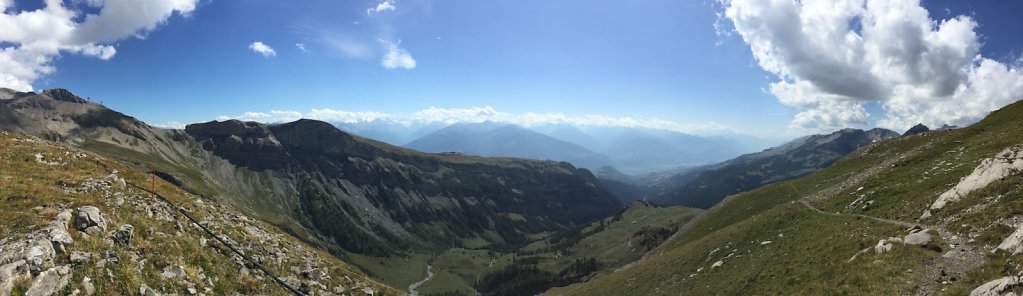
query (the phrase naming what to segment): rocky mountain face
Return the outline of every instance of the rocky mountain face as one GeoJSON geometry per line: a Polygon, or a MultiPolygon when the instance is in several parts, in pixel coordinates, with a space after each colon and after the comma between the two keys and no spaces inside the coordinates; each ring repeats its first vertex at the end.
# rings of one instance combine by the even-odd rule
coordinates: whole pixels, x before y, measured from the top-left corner
{"type": "Polygon", "coordinates": [[[695,295],[810,295],[833,294],[879,295],[1015,295],[1023,285],[1020,261],[1023,222],[1019,210],[1023,205],[1023,113],[1023,102],[1017,102],[994,112],[978,123],[963,128],[934,131],[867,144],[826,168],[803,177],[771,184],[728,197],[682,227],[678,233],[633,265],[596,276],[587,282],[557,290],[551,294],[588,295],[646,295],[682,291],[695,295]]]}
{"type": "Polygon", "coordinates": [[[917,124],[905,132],[904,132],[902,136],[907,136],[914,135],[930,131],[930,129],[926,126],[922,124],[917,124]]]}
{"type": "Polygon", "coordinates": [[[236,121],[214,122],[189,125],[184,131],[153,128],[135,119],[82,99],[64,90],[53,90],[38,94],[6,94],[0,104],[0,129],[23,132],[73,144],[119,160],[145,167],[156,164],[161,177],[193,193],[208,196],[271,223],[336,254],[347,251],[377,255],[389,255],[412,250],[430,250],[461,246],[466,241],[483,241],[486,248],[513,248],[524,243],[530,234],[559,230],[590,222],[617,212],[622,206],[589,172],[565,163],[504,158],[483,158],[460,155],[422,153],[347,134],[326,123],[308,120],[272,125],[236,121]]]}
{"type": "Polygon", "coordinates": [[[866,131],[855,129],[844,129],[830,134],[809,136],[797,139],[786,144],[757,153],[748,154],[717,164],[689,169],[672,176],[658,179],[648,186],[652,201],[660,203],[705,208],[709,208],[729,195],[745,191],[771,183],[803,176],[829,166],[842,157],[867,144],[899,136],[896,132],[884,129],[874,129],[866,131]]]}
{"type": "Polygon", "coordinates": [[[187,193],[169,182],[148,180],[148,174],[129,165],[71,146],[19,133],[0,132],[0,197],[4,206],[0,208],[0,282],[0,295],[224,295],[233,293],[275,295],[293,295],[274,278],[305,294],[397,295],[401,292],[377,283],[354,267],[272,226],[212,200],[187,193]],[[147,190],[154,187],[164,199],[156,199],[147,190]],[[249,261],[229,249],[235,249],[255,260],[249,261]],[[252,263],[257,262],[270,273],[261,270],[252,263]],[[183,212],[189,214],[195,221],[183,216],[183,212]]]}
{"type": "Polygon", "coordinates": [[[593,168],[610,165],[611,161],[607,156],[597,153],[578,145],[556,139],[515,125],[489,122],[482,123],[465,123],[455,124],[441,129],[408,143],[405,147],[421,151],[437,153],[446,152],[458,152],[473,155],[485,156],[516,157],[535,159],[563,161],[569,162],[578,167],[593,168]]]}
{"type": "Polygon", "coordinates": [[[613,213],[622,205],[599,186],[596,179],[585,170],[579,170],[566,163],[532,161],[513,159],[485,159],[454,154],[439,155],[420,153],[349,135],[324,122],[301,120],[295,122],[269,126],[235,121],[213,122],[189,125],[185,130],[205,150],[239,167],[264,174],[273,183],[298,197],[292,209],[302,224],[330,237],[345,249],[381,255],[418,245],[437,247],[457,247],[463,239],[482,238],[492,242],[495,247],[510,247],[524,242],[526,233],[557,229],[591,221],[613,213]]]}

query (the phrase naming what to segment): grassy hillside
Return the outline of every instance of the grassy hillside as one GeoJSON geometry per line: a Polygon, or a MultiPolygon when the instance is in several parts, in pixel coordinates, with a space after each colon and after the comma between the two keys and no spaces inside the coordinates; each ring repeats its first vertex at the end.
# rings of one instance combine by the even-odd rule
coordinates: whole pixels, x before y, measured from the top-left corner
{"type": "Polygon", "coordinates": [[[849,155],[829,168],[803,178],[769,185],[731,198],[709,210],[686,230],[629,268],[600,276],[590,281],[557,292],[578,295],[675,295],[682,293],[696,295],[794,294],[962,294],[989,280],[1023,271],[1004,252],[989,252],[1012,231],[1005,220],[1020,214],[1022,194],[1018,175],[998,181],[921,221],[916,221],[937,197],[971,172],[980,162],[1011,146],[1023,144],[1023,103],[1016,103],[993,113],[981,122],[962,129],[927,133],[869,145],[849,155]],[[907,225],[917,224],[931,231],[936,240],[924,246],[895,245],[891,251],[878,254],[872,249],[881,239],[907,236],[907,225]]]}
{"type": "MultiPolygon", "coordinates": [[[[136,295],[144,285],[161,293],[222,295],[231,292],[250,294],[291,295],[288,291],[203,232],[169,205],[153,198],[144,189],[134,186],[150,187],[149,175],[128,165],[68,146],[23,135],[3,132],[0,136],[0,197],[0,216],[0,266],[12,267],[11,273],[0,273],[0,285],[19,296],[43,281],[47,271],[56,270],[67,284],[57,290],[60,295],[92,289],[99,295],[136,295]],[[105,231],[89,236],[76,227],[74,218],[81,206],[96,206],[107,223],[105,231]],[[72,241],[65,250],[46,249],[55,227],[66,230],[72,241]],[[119,243],[119,233],[127,224],[132,226],[132,239],[119,243]],[[71,223],[52,223],[63,211],[71,214],[71,223]],[[115,169],[117,178],[108,177],[115,169]],[[18,261],[29,257],[37,260],[18,261]],[[122,186],[116,179],[126,180],[122,186]]],[[[329,292],[398,294],[402,292],[374,282],[350,265],[313,248],[265,223],[249,218],[230,208],[185,192],[172,184],[160,180],[155,183],[158,192],[188,212],[206,226],[296,288],[321,294],[329,292]]]]}

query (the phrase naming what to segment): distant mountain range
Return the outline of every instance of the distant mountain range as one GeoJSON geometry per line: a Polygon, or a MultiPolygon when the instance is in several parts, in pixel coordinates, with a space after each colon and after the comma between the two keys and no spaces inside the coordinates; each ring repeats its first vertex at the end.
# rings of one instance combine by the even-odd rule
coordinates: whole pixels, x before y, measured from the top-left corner
{"type": "Polygon", "coordinates": [[[802,137],[776,147],[727,159],[737,155],[736,149],[743,149],[740,140],[702,137],[675,132],[639,128],[599,127],[580,128],[572,125],[550,125],[529,129],[505,123],[485,122],[455,124],[437,130],[405,145],[409,148],[431,153],[454,152],[483,156],[500,156],[567,161],[579,167],[589,168],[601,181],[605,188],[624,202],[644,200],[662,204],[707,208],[729,195],[753,189],[769,183],[800,177],[826,167],[852,151],[870,143],[900,136],[896,132],[884,129],[861,130],[857,129],[845,129],[832,133],[802,137]]]}
{"type": "Polygon", "coordinates": [[[447,126],[448,124],[438,122],[426,124],[406,124],[385,120],[378,119],[370,121],[350,122],[332,122],[336,127],[346,132],[372,139],[388,143],[396,146],[400,146],[424,136],[447,126]]]}
{"type": "Polygon", "coordinates": [[[647,194],[651,201],[664,204],[681,205],[703,208],[709,208],[727,196],[759,187],[766,184],[803,176],[829,166],[837,160],[863,146],[878,141],[898,137],[898,133],[890,130],[877,128],[866,131],[858,129],[843,129],[830,134],[822,134],[802,137],[780,146],[768,149],[761,152],[743,155],[721,163],[688,169],[673,175],[654,180],[647,184],[647,194]]]}
{"type": "Polygon", "coordinates": [[[422,123],[403,124],[384,120],[365,122],[333,122],[335,126],[347,132],[397,145],[428,152],[458,152],[472,155],[518,157],[571,162],[575,166],[594,169],[604,166],[611,166],[626,173],[636,175],[719,162],[741,154],[762,149],[779,142],[740,134],[706,137],[664,130],[634,127],[614,127],[578,126],[567,124],[553,124],[525,127],[500,122],[458,123],[453,124],[437,123],[426,124],[422,123]]]}
{"type": "Polygon", "coordinates": [[[693,166],[713,163],[725,160],[741,154],[742,148],[732,143],[719,142],[708,138],[671,131],[639,128],[606,127],[589,129],[591,134],[603,135],[602,147],[596,150],[608,156],[618,165],[618,169],[626,173],[633,174],[669,170],[684,166],[693,166]]]}
{"type": "Polygon", "coordinates": [[[425,152],[437,153],[446,152],[458,152],[472,155],[498,157],[515,157],[546,160],[566,161],[580,167],[593,168],[612,165],[612,161],[608,157],[590,150],[579,145],[556,139],[516,125],[488,122],[482,123],[456,124],[442,128],[403,146],[425,152]]]}

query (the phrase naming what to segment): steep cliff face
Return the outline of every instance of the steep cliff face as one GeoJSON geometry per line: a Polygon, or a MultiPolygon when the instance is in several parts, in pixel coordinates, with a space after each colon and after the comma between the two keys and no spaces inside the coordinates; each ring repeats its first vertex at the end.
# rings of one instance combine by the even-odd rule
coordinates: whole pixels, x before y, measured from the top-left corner
{"type": "Polygon", "coordinates": [[[281,169],[287,166],[283,148],[280,143],[270,134],[270,129],[261,124],[232,120],[221,122],[211,122],[204,124],[196,124],[188,125],[185,130],[204,150],[209,151],[237,166],[247,167],[257,171],[269,169],[281,169]]]}
{"type": "Polygon", "coordinates": [[[186,131],[203,149],[242,168],[265,174],[264,181],[284,190],[272,194],[292,197],[289,210],[296,221],[331,238],[345,249],[382,254],[418,247],[458,247],[466,240],[480,238],[499,248],[511,248],[525,242],[528,234],[564,229],[613,214],[622,205],[598,185],[598,181],[587,171],[577,169],[568,164],[514,159],[493,159],[420,153],[349,135],[324,122],[301,120],[295,122],[271,126],[231,121],[188,125],[186,131]]]}

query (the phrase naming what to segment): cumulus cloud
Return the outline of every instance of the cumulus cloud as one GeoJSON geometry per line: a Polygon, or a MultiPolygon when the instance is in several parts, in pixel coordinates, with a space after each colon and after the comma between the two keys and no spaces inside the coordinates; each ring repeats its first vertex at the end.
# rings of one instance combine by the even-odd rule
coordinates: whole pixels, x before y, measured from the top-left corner
{"type": "Polygon", "coordinates": [[[386,0],[379,3],[375,6],[367,9],[366,14],[371,16],[374,14],[379,13],[385,11],[392,11],[396,10],[396,6],[395,6],[393,1],[389,0],[386,0]]]}
{"type": "Polygon", "coordinates": [[[308,53],[309,51],[306,47],[304,43],[297,43],[295,44],[296,48],[297,48],[304,53],[308,53]]]}
{"type": "Polygon", "coordinates": [[[490,106],[482,107],[456,108],[443,108],[431,107],[419,110],[407,116],[398,116],[388,113],[368,111],[359,112],[331,109],[313,109],[305,113],[294,111],[248,112],[235,116],[219,116],[218,120],[236,119],[246,121],[255,121],[269,123],[289,122],[303,118],[313,119],[337,123],[354,123],[371,122],[381,120],[409,126],[423,124],[442,123],[446,124],[465,123],[477,123],[489,121],[515,124],[528,127],[552,124],[569,124],[581,126],[628,127],[639,127],[691,133],[733,131],[728,126],[712,122],[702,123],[681,123],[669,120],[653,119],[637,119],[629,117],[616,117],[596,114],[573,116],[560,113],[519,113],[501,112],[490,106]]]}
{"type": "Polygon", "coordinates": [[[380,40],[386,51],[381,62],[382,66],[387,69],[393,69],[397,68],[412,69],[416,68],[416,62],[408,51],[398,46],[399,44],[383,40],[380,40]]]}
{"type": "Polygon", "coordinates": [[[247,47],[254,52],[262,55],[265,57],[276,57],[276,51],[269,46],[259,41],[255,41],[247,47]]]}
{"type": "Polygon", "coordinates": [[[877,102],[885,114],[876,123],[889,128],[904,129],[918,122],[937,127],[943,124],[964,125],[976,120],[993,110],[1023,97],[1023,77],[1018,66],[1006,65],[979,55],[981,44],[975,31],[978,25],[969,15],[940,20],[933,19],[917,0],[882,1],[878,0],[804,0],[721,0],[725,10],[719,16],[733,25],[732,31],[718,29],[719,34],[737,33],[749,46],[760,67],[776,76],[778,80],[770,85],[769,90],[782,103],[800,110],[793,120],[793,126],[823,128],[867,123],[871,116],[863,106],[877,102]]]}
{"type": "Polygon", "coordinates": [[[43,76],[57,71],[51,62],[63,52],[94,57],[104,60],[112,58],[116,53],[116,47],[110,44],[129,37],[144,38],[146,34],[166,22],[172,14],[187,15],[196,8],[196,0],[162,0],[144,1],[122,0],[91,0],[83,2],[68,2],[56,0],[46,0],[43,8],[30,11],[8,11],[13,5],[13,1],[0,1],[0,45],[0,86],[23,91],[31,91],[33,82],[43,76]],[[84,5],[98,9],[97,13],[85,14],[73,5],[84,5]]]}

